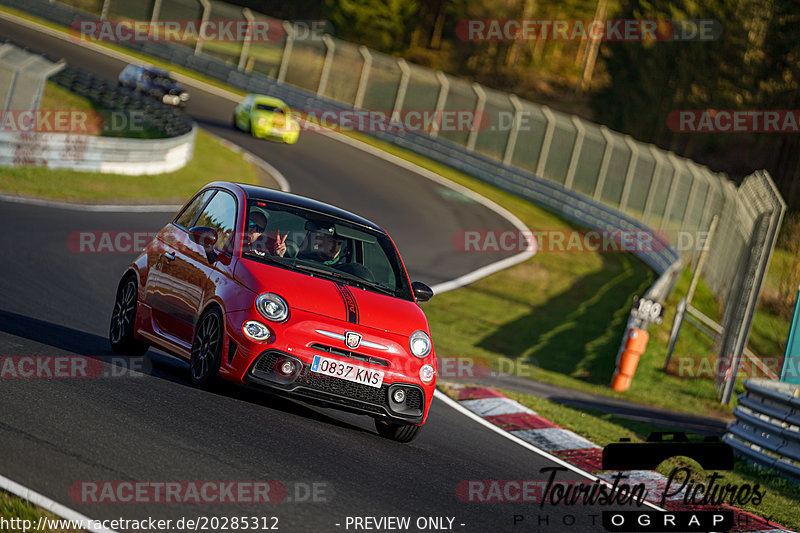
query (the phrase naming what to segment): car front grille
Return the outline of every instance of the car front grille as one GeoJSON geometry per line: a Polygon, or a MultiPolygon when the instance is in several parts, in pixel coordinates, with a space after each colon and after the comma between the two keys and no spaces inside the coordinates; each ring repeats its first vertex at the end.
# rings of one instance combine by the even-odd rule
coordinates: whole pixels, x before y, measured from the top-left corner
{"type": "Polygon", "coordinates": [[[318,343],[310,344],[311,348],[340,356],[365,362],[381,366],[388,367],[390,366],[388,361],[380,358],[367,356],[350,351],[329,346],[318,343]]]}
{"type": "MultiPolygon", "coordinates": [[[[304,364],[300,373],[290,384],[303,389],[304,396],[330,400],[334,397],[338,403],[368,410],[374,412],[380,412],[389,405],[389,385],[384,384],[379,388],[373,387],[312,372],[309,364],[304,364]]],[[[256,376],[261,375],[273,375],[275,366],[278,359],[284,356],[281,352],[273,351],[266,351],[258,358],[251,372],[256,376]]],[[[406,411],[422,413],[424,398],[422,391],[418,388],[413,386],[403,386],[406,396],[403,405],[406,411]]]]}

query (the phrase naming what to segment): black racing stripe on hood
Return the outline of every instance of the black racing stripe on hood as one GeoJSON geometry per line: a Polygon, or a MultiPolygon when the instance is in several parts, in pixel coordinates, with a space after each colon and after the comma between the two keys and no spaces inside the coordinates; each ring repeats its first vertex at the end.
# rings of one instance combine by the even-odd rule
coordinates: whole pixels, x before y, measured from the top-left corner
{"type": "Polygon", "coordinates": [[[337,290],[342,298],[347,314],[347,321],[354,324],[359,324],[359,314],[358,305],[355,297],[347,286],[339,283],[336,283],[337,290]]]}

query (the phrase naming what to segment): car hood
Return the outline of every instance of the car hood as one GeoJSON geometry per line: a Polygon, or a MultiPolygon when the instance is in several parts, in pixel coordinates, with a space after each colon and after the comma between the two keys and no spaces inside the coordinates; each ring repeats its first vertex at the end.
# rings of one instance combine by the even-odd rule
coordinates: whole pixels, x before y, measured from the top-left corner
{"type": "Polygon", "coordinates": [[[333,319],[400,335],[408,336],[416,330],[422,330],[429,333],[427,319],[418,305],[414,302],[366,290],[330,280],[301,273],[243,258],[237,262],[234,275],[238,281],[256,293],[271,292],[279,295],[285,299],[290,309],[297,309],[325,316],[333,319]]]}

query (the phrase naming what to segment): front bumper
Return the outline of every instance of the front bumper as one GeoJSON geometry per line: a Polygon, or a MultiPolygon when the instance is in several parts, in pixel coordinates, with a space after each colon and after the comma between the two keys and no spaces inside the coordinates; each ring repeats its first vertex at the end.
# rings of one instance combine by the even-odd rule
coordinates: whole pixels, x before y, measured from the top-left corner
{"type": "Polygon", "coordinates": [[[352,382],[312,372],[310,366],[293,355],[272,348],[261,353],[252,363],[245,376],[245,382],[252,385],[267,387],[277,392],[311,402],[391,421],[409,424],[422,424],[425,408],[425,393],[419,385],[408,383],[385,383],[379,388],[352,382]],[[287,360],[294,362],[298,370],[287,376],[280,369],[280,364],[287,360]],[[392,395],[397,388],[403,389],[405,398],[401,403],[395,402],[392,395]]]}
{"type": "Polygon", "coordinates": [[[335,341],[319,332],[324,330],[342,333],[351,326],[308,312],[293,309],[290,321],[276,324],[266,321],[253,309],[226,313],[226,329],[227,335],[220,367],[220,376],[227,380],[268,389],[280,394],[399,423],[420,424],[425,422],[435,390],[435,379],[430,383],[423,383],[418,379],[420,367],[427,363],[436,366],[435,354],[423,361],[410,356],[396,357],[408,342],[405,337],[394,336],[377,330],[359,329],[364,335],[361,347],[354,351],[347,350],[344,343],[335,346],[335,341]],[[357,366],[384,372],[383,386],[379,388],[332,377],[309,370],[315,356],[320,356],[357,366]],[[274,332],[267,341],[257,342],[245,337],[240,326],[248,320],[260,320],[274,332]],[[298,370],[293,376],[278,375],[277,363],[286,359],[294,361],[298,370]],[[391,397],[396,387],[402,387],[406,393],[403,405],[398,405],[391,397]],[[380,350],[367,347],[367,340],[385,344],[391,350],[380,350]]]}

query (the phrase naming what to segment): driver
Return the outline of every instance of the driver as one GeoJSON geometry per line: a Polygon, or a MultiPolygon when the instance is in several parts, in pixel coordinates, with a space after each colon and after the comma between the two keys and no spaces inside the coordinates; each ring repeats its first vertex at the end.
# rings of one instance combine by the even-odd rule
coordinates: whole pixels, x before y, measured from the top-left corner
{"type": "Polygon", "coordinates": [[[332,229],[328,230],[322,228],[311,231],[306,240],[306,246],[298,255],[299,258],[313,260],[328,265],[335,265],[343,258],[341,257],[344,241],[332,233],[332,229]]]}
{"type": "Polygon", "coordinates": [[[265,232],[268,220],[267,214],[263,211],[259,209],[251,209],[248,219],[247,226],[244,238],[244,248],[249,252],[262,257],[268,253],[282,257],[286,252],[286,240],[288,232],[281,238],[279,229],[276,233],[276,237],[273,239],[267,236],[265,232]]]}

